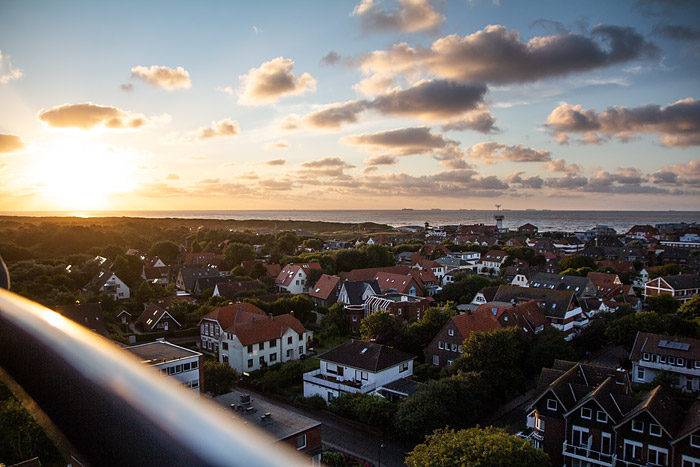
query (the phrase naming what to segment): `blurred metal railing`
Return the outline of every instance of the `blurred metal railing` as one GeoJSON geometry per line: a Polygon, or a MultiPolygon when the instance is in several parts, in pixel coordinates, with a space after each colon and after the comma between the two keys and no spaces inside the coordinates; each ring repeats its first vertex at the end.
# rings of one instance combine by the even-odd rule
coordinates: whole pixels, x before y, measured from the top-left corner
{"type": "Polygon", "coordinates": [[[109,341],[44,307],[0,288],[0,366],[38,405],[85,460],[94,466],[180,466],[294,466],[309,465],[310,461],[261,432],[226,417],[214,404],[178,387],[176,383],[163,378],[109,341]]]}

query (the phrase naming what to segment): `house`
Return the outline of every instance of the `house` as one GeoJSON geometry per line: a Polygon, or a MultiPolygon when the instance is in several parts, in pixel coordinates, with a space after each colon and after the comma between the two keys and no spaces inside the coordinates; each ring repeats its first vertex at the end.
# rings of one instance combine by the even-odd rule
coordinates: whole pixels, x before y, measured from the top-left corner
{"type": "Polygon", "coordinates": [[[496,302],[479,306],[476,310],[451,317],[424,351],[426,363],[442,367],[450,365],[462,352],[462,343],[475,332],[485,332],[517,326],[527,335],[534,335],[550,325],[535,300],[514,306],[510,303],[502,303],[496,302]]]}
{"type": "Polygon", "coordinates": [[[511,285],[523,287],[529,287],[529,285],[531,278],[541,271],[537,269],[529,266],[521,267],[513,265],[506,268],[503,275],[503,280],[511,285]]]}
{"type": "Polygon", "coordinates": [[[482,289],[476,293],[471,303],[477,306],[493,301],[497,292],[499,288],[497,285],[492,287],[486,287],[482,289]]]}
{"type": "Polygon", "coordinates": [[[82,289],[87,292],[96,288],[100,292],[105,292],[111,297],[116,300],[126,300],[130,298],[130,289],[116,274],[108,270],[103,269],[82,289]]]}
{"type": "Polygon", "coordinates": [[[179,269],[175,283],[176,287],[181,290],[184,290],[188,292],[193,292],[197,279],[204,278],[221,278],[222,276],[221,272],[216,268],[212,267],[202,267],[198,265],[193,267],[183,267],[179,269]]]}
{"type": "Polygon", "coordinates": [[[557,251],[565,255],[570,255],[575,254],[581,251],[585,248],[585,243],[576,237],[564,237],[562,238],[554,239],[552,242],[557,251]]]}
{"type": "Polygon", "coordinates": [[[256,280],[238,281],[233,278],[235,280],[222,282],[217,282],[213,291],[212,296],[220,296],[232,300],[236,299],[240,293],[263,289],[263,286],[256,280]]]}
{"type": "Polygon", "coordinates": [[[652,382],[662,370],[671,374],[673,379],[673,385],[684,391],[693,392],[700,390],[700,340],[682,337],[674,337],[665,335],[642,332],[638,332],[629,358],[632,365],[631,378],[634,383],[645,383],[652,382]]]}
{"type": "Polygon", "coordinates": [[[530,223],[527,223],[517,228],[517,231],[522,234],[532,236],[537,234],[538,232],[538,227],[537,227],[530,223]]]}
{"type": "Polygon", "coordinates": [[[154,304],[150,304],[138,318],[137,323],[145,332],[159,331],[157,330],[166,331],[182,328],[181,324],[166,310],[154,304]]]}
{"type": "Polygon", "coordinates": [[[305,358],[307,354],[307,346],[311,339],[311,333],[306,330],[299,320],[291,314],[286,314],[275,316],[261,316],[254,314],[240,313],[231,325],[225,328],[219,336],[219,362],[228,364],[241,374],[257,370],[265,366],[305,358]]]}
{"type": "Polygon", "coordinates": [[[575,304],[573,291],[565,290],[555,290],[540,288],[526,288],[507,285],[502,285],[498,289],[492,301],[516,304],[532,300],[536,301],[550,324],[564,333],[566,339],[570,341],[574,336],[575,332],[589,324],[589,317],[583,314],[581,307],[575,304]]]}
{"type": "Polygon", "coordinates": [[[167,266],[159,266],[147,267],[144,265],[142,269],[141,278],[146,281],[152,284],[164,286],[168,284],[169,278],[169,272],[170,268],[167,266]]]}
{"type": "Polygon", "coordinates": [[[340,290],[338,294],[338,301],[346,304],[347,305],[363,305],[368,297],[382,292],[376,280],[369,280],[367,281],[348,281],[342,282],[340,290]]]}
{"type": "Polygon", "coordinates": [[[435,261],[424,258],[418,254],[414,254],[414,263],[410,266],[414,269],[422,270],[431,271],[437,280],[436,283],[439,283],[442,279],[446,272],[445,266],[435,261]]]}
{"type": "Polygon", "coordinates": [[[638,239],[644,239],[650,241],[653,239],[659,239],[660,237],[659,230],[651,225],[635,225],[630,228],[626,234],[628,237],[632,237],[638,239]]]}
{"type": "Polygon", "coordinates": [[[649,271],[645,268],[640,271],[639,272],[633,281],[633,287],[636,288],[645,288],[646,283],[649,282],[650,278],[649,271]]]}
{"type": "Polygon", "coordinates": [[[227,328],[238,322],[245,322],[251,320],[253,316],[259,316],[262,320],[266,315],[264,311],[250,303],[244,302],[230,303],[228,305],[217,308],[206,315],[201,319],[198,325],[200,328],[200,347],[204,352],[217,354],[219,349],[219,338],[227,328]]]}
{"type": "Polygon", "coordinates": [[[189,294],[182,292],[176,294],[160,298],[157,302],[157,305],[168,310],[175,303],[179,302],[192,303],[196,301],[189,294]]]}
{"type": "Polygon", "coordinates": [[[582,298],[593,297],[597,295],[597,288],[591,279],[584,277],[538,272],[531,277],[529,283],[529,287],[556,290],[564,290],[573,292],[577,298],[582,298]]]}
{"type": "MultiPolygon", "coordinates": [[[[304,397],[319,395],[328,402],[342,394],[355,393],[378,393],[392,400],[394,394],[391,390],[392,384],[403,380],[406,385],[410,385],[413,372],[413,361],[416,357],[408,353],[375,343],[361,341],[353,339],[319,356],[320,368],[304,374],[304,397]]],[[[414,392],[418,384],[413,384],[414,389],[406,392],[414,392]]]]}
{"type": "Polygon", "coordinates": [[[392,292],[390,293],[372,295],[366,298],[364,305],[365,317],[377,311],[386,311],[396,317],[400,322],[409,321],[413,321],[423,318],[425,311],[433,304],[433,299],[415,296],[399,293],[392,292]]]}
{"type": "Polygon", "coordinates": [[[115,318],[116,316],[117,321],[123,324],[130,324],[132,319],[132,315],[127,310],[122,308],[115,313],[115,318]]]}
{"type": "Polygon", "coordinates": [[[322,268],[318,262],[309,263],[287,264],[281,271],[275,280],[275,284],[280,292],[285,291],[292,294],[308,293],[309,291],[310,285],[307,278],[309,273],[312,269],[321,270],[322,268]]]}
{"type": "Polygon", "coordinates": [[[456,282],[456,278],[457,274],[461,274],[465,276],[475,274],[474,270],[468,269],[454,269],[447,272],[443,278],[442,285],[443,287],[449,284],[456,282]]]}
{"type": "Polygon", "coordinates": [[[684,303],[690,300],[695,296],[700,295],[700,276],[696,274],[685,274],[687,275],[665,276],[651,280],[644,285],[644,298],[656,296],[662,294],[670,294],[677,300],[684,303]]]}
{"type": "Polygon", "coordinates": [[[309,294],[312,299],[313,299],[316,306],[320,306],[327,307],[337,302],[338,296],[341,286],[341,279],[339,276],[323,274],[318,280],[309,294]]]}
{"type": "Polygon", "coordinates": [[[395,292],[412,296],[423,296],[424,294],[421,288],[411,275],[404,275],[381,272],[378,272],[374,278],[383,293],[395,292]]]}
{"type": "Polygon", "coordinates": [[[478,273],[481,274],[488,275],[492,273],[498,275],[503,264],[509,255],[501,250],[490,250],[486,255],[482,256],[478,265],[478,273]]]}
{"type": "Polygon", "coordinates": [[[601,273],[592,271],[588,273],[587,277],[594,283],[598,291],[598,295],[605,298],[611,298],[620,295],[634,295],[631,285],[622,284],[621,280],[617,274],[601,273]]]}
{"type": "Polygon", "coordinates": [[[271,449],[275,449],[274,444],[284,444],[296,450],[303,455],[311,458],[311,465],[321,465],[322,441],[322,426],[321,422],[283,407],[263,398],[256,398],[235,388],[232,392],[213,398],[213,401],[225,407],[227,416],[266,432],[269,436],[270,441],[274,443],[271,449]]]}
{"type": "Polygon", "coordinates": [[[73,321],[103,336],[107,336],[107,331],[104,319],[104,314],[100,303],[89,303],[83,304],[79,303],[71,305],[63,305],[54,307],[56,312],[73,321]]]}
{"type": "Polygon", "coordinates": [[[628,373],[620,369],[556,360],[553,367],[543,369],[536,390],[537,394],[527,409],[527,426],[534,430],[527,437],[534,446],[542,448],[549,456],[553,465],[576,466],[622,466],[629,467],[654,466],[695,466],[700,459],[700,439],[696,436],[700,429],[700,401],[682,405],[673,399],[660,385],[641,397],[633,397],[628,373]]]}
{"type": "Polygon", "coordinates": [[[411,267],[407,265],[400,265],[396,266],[370,268],[354,269],[350,271],[340,273],[340,277],[345,281],[366,281],[374,279],[379,272],[383,272],[402,275],[410,275],[411,267]]]}
{"type": "Polygon", "coordinates": [[[183,264],[188,265],[199,265],[203,267],[207,267],[224,268],[225,262],[222,254],[201,252],[199,253],[185,253],[183,264]]]}
{"type": "Polygon", "coordinates": [[[124,349],[140,359],[141,363],[158,371],[164,376],[170,376],[185,388],[200,394],[200,388],[203,384],[203,357],[201,353],[181,347],[163,340],[128,347],[124,349]]]}

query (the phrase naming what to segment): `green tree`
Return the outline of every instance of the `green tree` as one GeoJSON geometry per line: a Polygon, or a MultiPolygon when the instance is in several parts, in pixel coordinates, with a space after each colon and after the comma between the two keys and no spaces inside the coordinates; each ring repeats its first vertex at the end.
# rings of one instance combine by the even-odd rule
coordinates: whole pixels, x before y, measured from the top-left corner
{"type": "Polygon", "coordinates": [[[277,247],[278,251],[282,254],[290,255],[294,253],[300,242],[299,237],[292,232],[285,232],[280,234],[277,238],[277,247]]]}
{"type": "Polygon", "coordinates": [[[681,303],[677,300],[670,294],[659,294],[661,295],[646,297],[646,303],[651,311],[654,311],[659,314],[669,314],[674,313],[679,310],[681,303]]]}
{"type": "Polygon", "coordinates": [[[447,284],[435,297],[437,301],[453,301],[459,303],[467,303],[471,302],[478,291],[485,287],[489,286],[491,283],[487,278],[477,275],[464,276],[458,275],[455,282],[447,284]]]}
{"type": "Polygon", "coordinates": [[[323,240],[316,238],[310,238],[306,240],[302,243],[302,247],[307,248],[315,251],[319,251],[324,248],[323,247],[323,240]]]}
{"type": "Polygon", "coordinates": [[[208,361],[203,363],[203,375],[204,383],[203,387],[204,391],[215,396],[221,395],[230,392],[237,383],[239,378],[238,372],[226,363],[221,363],[208,361]]]}
{"type": "Polygon", "coordinates": [[[333,399],[330,404],[331,411],[340,416],[359,421],[378,428],[384,429],[390,427],[396,408],[395,404],[382,397],[375,395],[359,393],[347,393],[333,399]]]}
{"type": "Polygon", "coordinates": [[[690,300],[680,306],[679,310],[679,314],[683,317],[687,319],[695,319],[700,317],[700,296],[696,296],[690,300]]]}
{"type": "Polygon", "coordinates": [[[149,251],[149,255],[152,257],[158,256],[160,258],[167,264],[173,264],[177,262],[180,252],[179,246],[171,241],[159,241],[152,246],[149,251]]]}
{"type": "Polygon", "coordinates": [[[631,350],[638,331],[657,333],[664,333],[666,330],[664,323],[660,316],[654,312],[640,312],[642,313],[631,314],[619,319],[615,320],[608,324],[605,330],[605,337],[615,345],[621,345],[630,350],[631,350]]]}
{"type": "Polygon", "coordinates": [[[441,467],[445,466],[462,467],[500,467],[507,466],[530,467],[545,467],[551,465],[549,458],[542,450],[533,447],[525,440],[514,436],[502,429],[493,427],[481,428],[477,427],[456,431],[452,429],[445,429],[437,430],[422,443],[416,446],[406,459],[406,464],[411,467],[441,467]]]}
{"type": "Polygon", "coordinates": [[[527,349],[524,357],[525,363],[525,373],[529,376],[538,375],[542,368],[550,368],[555,359],[572,360],[576,359],[575,351],[571,343],[566,341],[562,332],[553,327],[548,327],[541,332],[535,335],[527,349]]]}
{"type": "Polygon", "coordinates": [[[388,341],[398,329],[398,323],[395,317],[386,311],[377,311],[362,319],[360,326],[360,334],[364,340],[375,340],[376,342],[383,343],[388,341]]]}
{"type": "Polygon", "coordinates": [[[653,279],[664,276],[669,276],[681,274],[682,270],[681,265],[670,263],[672,264],[668,264],[656,267],[650,270],[649,275],[650,279],[653,279]]]}
{"type": "Polygon", "coordinates": [[[264,265],[263,263],[259,262],[253,265],[250,272],[250,276],[255,279],[259,279],[259,278],[267,276],[267,270],[264,265]]]}
{"type": "Polygon", "coordinates": [[[56,449],[38,424],[24,407],[12,396],[0,402],[0,458],[9,464],[18,463],[37,456],[57,456],[56,449]]]}
{"type": "Polygon", "coordinates": [[[338,335],[344,336],[349,334],[348,320],[344,310],[344,305],[341,301],[328,308],[328,312],[321,318],[321,329],[327,337],[332,337],[338,335]]]}
{"type": "Polygon", "coordinates": [[[563,271],[569,269],[577,269],[586,267],[595,270],[596,264],[594,259],[589,257],[577,254],[576,254],[565,257],[560,261],[557,266],[558,271],[563,271]]]}
{"type": "Polygon", "coordinates": [[[223,250],[224,261],[232,268],[238,266],[244,261],[249,261],[255,259],[255,250],[249,245],[241,243],[229,243],[223,250]]]}

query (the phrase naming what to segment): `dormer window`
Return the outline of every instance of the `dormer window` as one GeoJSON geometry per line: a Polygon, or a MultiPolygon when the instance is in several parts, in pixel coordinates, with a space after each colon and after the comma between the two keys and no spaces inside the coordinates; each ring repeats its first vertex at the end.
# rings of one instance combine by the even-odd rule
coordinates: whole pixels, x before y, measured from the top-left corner
{"type": "MultiPolygon", "coordinates": [[[[450,336],[454,336],[454,331],[453,329],[449,329],[448,331],[448,335],[450,336]]],[[[697,361],[696,363],[698,363],[697,361]]]]}
{"type": "Polygon", "coordinates": [[[644,432],[644,425],[643,421],[637,420],[632,420],[631,427],[632,431],[642,433],[644,432]]]}
{"type": "Polygon", "coordinates": [[[662,433],[661,426],[657,424],[651,423],[649,425],[649,434],[653,436],[661,437],[662,433]]]}
{"type": "Polygon", "coordinates": [[[592,417],[592,410],[591,408],[583,407],[581,410],[581,418],[590,420],[592,417]]]}
{"type": "Polygon", "coordinates": [[[679,366],[684,366],[685,364],[685,362],[683,358],[682,357],[678,357],[676,360],[676,365],[679,366]]]}
{"type": "Polygon", "coordinates": [[[557,403],[556,399],[547,399],[547,409],[550,410],[556,411],[557,409],[557,403]]]}
{"type": "Polygon", "coordinates": [[[596,419],[598,422],[605,423],[607,422],[607,415],[604,411],[600,410],[598,410],[596,414],[596,419]]]}
{"type": "Polygon", "coordinates": [[[669,356],[668,359],[668,364],[673,365],[677,364],[676,363],[676,361],[675,357],[671,356],[669,356]]]}
{"type": "Polygon", "coordinates": [[[649,361],[650,359],[650,354],[648,353],[644,353],[643,356],[643,360],[645,361],[649,361]]]}

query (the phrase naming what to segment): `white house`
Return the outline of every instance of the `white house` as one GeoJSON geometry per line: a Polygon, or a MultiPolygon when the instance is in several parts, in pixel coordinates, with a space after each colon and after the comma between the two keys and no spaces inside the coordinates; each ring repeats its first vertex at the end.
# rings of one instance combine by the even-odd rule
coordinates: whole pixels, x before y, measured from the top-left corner
{"type": "Polygon", "coordinates": [[[311,333],[304,328],[300,321],[290,314],[275,316],[264,316],[243,312],[238,312],[233,324],[227,327],[219,336],[219,361],[228,364],[240,373],[250,372],[261,368],[267,365],[299,359],[307,354],[306,347],[311,338],[311,333]]]}
{"type": "Polygon", "coordinates": [[[99,281],[99,292],[105,292],[113,298],[119,300],[125,300],[130,298],[130,290],[128,286],[111,271],[101,271],[97,277],[99,281]]]}
{"type": "Polygon", "coordinates": [[[381,290],[376,280],[371,280],[369,281],[346,281],[342,283],[338,295],[338,302],[341,302],[347,305],[361,305],[366,301],[368,297],[381,293],[381,290]]]}
{"type": "Polygon", "coordinates": [[[304,374],[304,397],[319,395],[327,402],[345,393],[376,393],[390,398],[394,395],[399,396],[406,394],[391,390],[397,387],[414,383],[408,379],[413,373],[413,361],[416,357],[408,353],[374,343],[355,340],[351,340],[319,356],[320,369],[304,374]]]}
{"type": "Polygon", "coordinates": [[[653,381],[662,370],[671,374],[673,385],[683,391],[694,392],[700,390],[700,340],[690,338],[676,337],[650,333],[638,332],[629,358],[632,364],[631,378],[634,383],[645,383],[653,381]]]}
{"type": "Polygon", "coordinates": [[[297,294],[308,293],[312,284],[309,284],[307,278],[311,269],[322,269],[318,262],[313,262],[311,263],[305,263],[289,264],[285,266],[276,278],[275,284],[280,291],[285,291],[292,294],[297,294]]]}
{"type": "Polygon", "coordinates": [[[158,341],[124,348],[140,359],[142,364],[149,366],[158,371],[163,375],[172,377],[176,380],[184,387],[199,393],[202,382],[202,354],[162,340],[158,341]]]}
{"type": "Polygon", "coordinates": [[[643,269],[639,272],[637,277],[633,280],[633,287],[636,288],[644,288],[646,283],[648,282],[650,277],[649,273],[646,268],[644,269],[643,269]]]}
{"type": "Polygon", "coordinates": [[[508,256],[504,251],[498,250],[490,250],[487,254],[483,256],[478,264],[478,273],[480,274],[489,275],[493,269],[493,271],[497,276],[500,272],[500,269],[508,256]]]}
{"type": "Polygon", "coordinates": [[[204,352],[217,354],[219,347],[219,339],[226,329],[238,322],[242,322],[252,319],[252,316],[257,315],[261,319],[267,316],[264,311],[250,303],[245,302],[241,303],[229,303],[228,305],[217,308],[203,317],[199,322],[200,330],[200,347],[204,352]]]}

